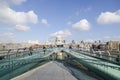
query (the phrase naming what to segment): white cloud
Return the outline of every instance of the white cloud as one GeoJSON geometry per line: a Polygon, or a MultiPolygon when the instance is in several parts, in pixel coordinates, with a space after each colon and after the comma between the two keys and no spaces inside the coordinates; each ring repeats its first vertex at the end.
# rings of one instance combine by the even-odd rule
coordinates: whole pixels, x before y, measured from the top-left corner
{"type": "Polygon", "coordinates": [[[48,26],[49,24],[47,20],[48,19],[41,19],[41,23],[48,26]]]}
{"type": "Polygon", "coordinates": [[[10,8],[11,5],[18,5],[22,3],[23,2],[28,1],[26,0],[0,0],[1,4],[0,2],[0,24],[4,24],[8,25],[11,24],[15,26],[16,26],[16,30],[17,30],[22,31],[20,30],[26,31],[31,28],[29,27],[24,26],[24,29],[23,29],[23,25],[26,25],[30,23],[35,24],[38,22],[38,17],[34,12],[33,10],[27,11],[29,12],[24,12],[16,11],[10,8]],[[20,27],[22,24],[21,30],[20,29],[20,27]],[[19,24],[19,28],[18,26],[19,24]]]}
{"type": "Polygon", "coordinates": [[[20,31],[27,31],[31,28],[30,27],[23,25],[16,25],[15,30],[20,31]]]}
{"type": "Polygon", "coordinates": [[[35,11],[23,12],[17,12],[13,10],[10,8],[7,7],[3,9],[0,8],[0,14],[1,12],[0,19],[0,23],[9,24],[21,24],[34,23],[34,24],[38,22],[38,20],[37,15],[33,12],[35,11]]]}
{"type": "Polygon", "coordinates": [[[104,36],[103,38],[106,40],[116,40],[114,41],[118,40],[119,41],[120,40],[120,36],[104,36]]]}
{"type": "Polygon", "coordinates": [[[14,37],[14,33],[8,32],[6,33],[0,34],[0,42],[12,42],[13,41],[15,36],[14,37]]]}
{"type": "Polygon", "coordinates": [[[10,38],[14,38],[14,34],[10,32],[6,32],[8,33],[4,33],[3,36],[10,38]]]}
{"type": "Polygon", "coordinates": [[[23,2],[28,1],[26,0],[11,0],[13,4],[19,5],[23,2]]]}
{"type": "Polygon", "coordinates": [[[72,23],[72,27],[78,30],[89,30],[91,27],[90,23],[85,19],[84,19],[80,20],[80,21],[73,24],[72,23]]]}
{"type": "Polygon", "coordinates": [[[97,19],[97,22],[100,24],[109,24],[116,23],[120,23],[120,10],[115,11],[117,12],[102,12],[97,19]]]}
{"type": "Polygon", "coordinates": [[[87,39],[83,41],[87,42],[94,42],[94,40],[92,39],[87,39]]]}
{"type": "Polygon", "coordinates": [[[108,36],[104,36],[105,39],[110,39],[112,37],[108,36]]]}
{"type": "Polygon", "coordinates": [[[63,37],[67,37],[73,34],[68,30],[61,30],[56,32],[51,34],[52,37],[57,37],[58,36],[63,37]]]}
{"type": "Polygon", "coordinates": [[[0,0],[0,6],[4,7],[7,6],[7,7],[13,5],[18,5],[23,4],[21,3],[28,1],[26,0],[0,0]]]}
{"type": "Polygon", "coordinates": [[[83,13],[87,13],[92,10],[92,7],[90,6],[82,8],[81,8],[75,12],[75,16],[80,16],[82,12],[83,13]]]}
{"type": "Polygon", "coordinates": [[[114,36],[114,38],[119,38],[120,40],[120,36],[114,36]]]}

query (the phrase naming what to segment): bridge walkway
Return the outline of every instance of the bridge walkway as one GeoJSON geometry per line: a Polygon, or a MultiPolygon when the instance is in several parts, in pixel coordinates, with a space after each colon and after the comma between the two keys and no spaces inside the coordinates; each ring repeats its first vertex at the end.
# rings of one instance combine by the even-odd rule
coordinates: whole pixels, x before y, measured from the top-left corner
{"type": "Polygon", "coordinates": [[[10,80],[79,80],[73,76],[67,68],[61,64],[59,66],[58,62],[52,61],[46,64],[36,68],[21,75],[10,80]],[[62,65],[62,67],[60,66],[62,65]]]}

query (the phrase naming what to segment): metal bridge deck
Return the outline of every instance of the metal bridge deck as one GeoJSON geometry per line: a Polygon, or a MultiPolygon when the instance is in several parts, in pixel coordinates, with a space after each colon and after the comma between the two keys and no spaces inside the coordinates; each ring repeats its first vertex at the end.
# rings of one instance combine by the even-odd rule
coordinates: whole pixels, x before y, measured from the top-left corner
{"type": "MultiPolygon", "coordinates": [[[[76,59],[77,61],[82,62],[82,64],[88,65],[86,66],[88,67],[95,70],[96,68],[96,71],[100,72],[102,72],[98,74],[107,74],[113,77],[114,77],[119,80],[120,78],[120,66],[112,63],[110,62],[109,62],[87,55],[85,55],[89,53],[83,52],[78,52],[74,50],[72,50],[65,48],[60,49],[56,48],[54,48],[51,50],[47,49],[49,50],[45,53],[47,54],[44,54],[43,50],[40,50],[33,52],[34,53],[30,56],[22,54],[20,54],[20,57],[15,57],[15,55],[10,55],[8,63],[6,60],[6,62],[2,61],[0,63],[0,69],[2,73],[2,71],[4,72],[6,71],[7,72],[10,67],[9,65],[12,65],[13,67],[17,65],[18,65],[18,66],[25,62],[28,63],[32,62],[32,60],[39,58],[43,58],[50,57],[48,56],[52,53],[50,52],[58,52],[62,50],[66,52],[76,59]],[[22,57],[23,56],[25,57],[22,57]]],[[[14,80],[77,80],[71,73],[64,68],[62,68],[56,64],[52,62],[49,63],[41,67],[38,67],[38,68],[31,71],[13,79],[14,80]],[[29,77],[24,77],[27,76],[29,77]],[[19,78],[21,79],[18,79],[19,78]]]]}
{"type": "Polygon", "coordinates": [[[28,73],[25,73],[19,76],[12,79],[13,80],[77,80],[77,78],[76,78],[68,71],[66,67],[62,66],[61,68],[61,65],[57,64],[57,62],[53,62],[55,61],[51,62],[50,62],[44,65],[39,67],[27,72],[28,73]]]}

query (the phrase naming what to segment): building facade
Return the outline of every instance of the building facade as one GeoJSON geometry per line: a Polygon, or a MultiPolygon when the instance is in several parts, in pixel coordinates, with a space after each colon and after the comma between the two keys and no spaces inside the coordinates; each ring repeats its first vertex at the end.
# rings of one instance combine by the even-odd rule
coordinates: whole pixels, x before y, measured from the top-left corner
{"type": "Polygon", "coordinates": [[[120,42],[116,41],[109,41],[108,43],[107,41],[108,50],[116,50],[120,51],[120,42]]]}

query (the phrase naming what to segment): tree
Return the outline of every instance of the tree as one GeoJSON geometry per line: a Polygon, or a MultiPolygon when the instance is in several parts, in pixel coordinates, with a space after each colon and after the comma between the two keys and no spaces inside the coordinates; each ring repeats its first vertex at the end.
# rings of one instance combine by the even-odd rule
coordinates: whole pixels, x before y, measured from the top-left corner
{"type": "Polygon", "coordinates": [[[6,46],[4,45],[3,45],[3,49],[4,51],[6,46]]]}

